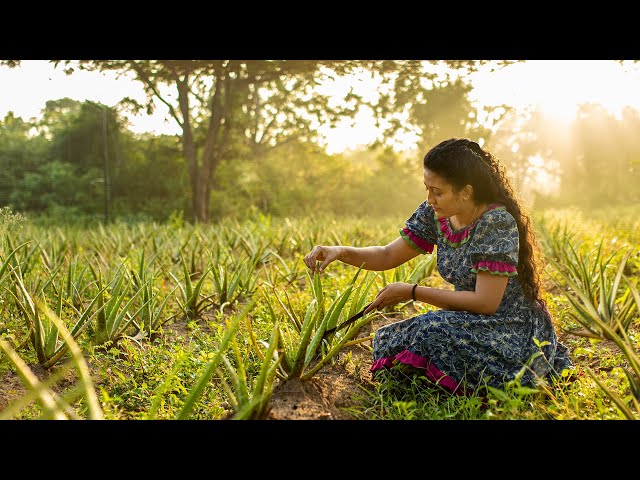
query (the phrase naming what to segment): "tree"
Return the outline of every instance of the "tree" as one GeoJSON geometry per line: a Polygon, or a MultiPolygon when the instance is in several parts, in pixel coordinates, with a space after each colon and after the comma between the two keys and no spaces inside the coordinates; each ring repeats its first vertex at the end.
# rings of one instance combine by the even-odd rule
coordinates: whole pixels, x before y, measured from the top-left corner
{"type": "Polygon", "coordinates": [[[466,137],[477,141],[481,140],[486,141],[491,135],[491,129],[479,123],[477,110],[471,103],[468,96],[473,87],[459,79],[452,82],[447,82],[442,85],[423,92],[423,101],[412,105],[410,118],[420,127],[421,139],[420,149],[424,151],[442,141],[454,137],[466,137]]]}
{"type": "Polygon", "coordinates": [[[378,69],[381,85],[392,85],[391,89],[384,89],[378,101],[371,106],[377,118],[386,120],[388,125],[373,146],[387,144],[400,134],[411,132],[417,133],[420,138],[418,149],[424,151],[444,139],[458,136],[486,142],[491,134],[491,128],[497,124],[506,111],[505,106],[498,106],[486,109],[487,125],[483,126],[478,118],[480,113],[468,98],[473,86],[468,82],[469,75],[483,67],[493,70],[504,68],[514,61],[471,61],[434,60],[424,61],[413,60],[389,62],[385,63],[378,69]]]}
{"type": "Polygon", "coordinates": [[[114,168],[118,168],[121,157],[119,146],[120,131],[124,126],[124,120],[120,118],[115,110],[106,106],[88,101],[80,102],[67,98],[47,101],[40,124],[40,133],[51,139],[50,160],[64,162],[73,165],[77,177],[87,177],[88,183],[82,190],[90,191],[95,190],[90,184],[101,183],[105,222],[109,223],[111,219],[111,196],[114,168]]]}
{"type": "MultiPolygon", "coordinates": [[[[393,115],[418,101],[425,88],[421,81],[438,76],[425,70],[427,64],[441,64],[465,74],[488,62],[482,61],[391,61],[248,60],[104,60],[58,61],[53,64],[64,64],[66,73],[73,74],[74,67],[94,71],[115,71],[122,75],[131,75],[142,84],[147,95],[143,105],[129,98],[123,100],[122,105],[131,107],[135,112],[144,109],[151,114],[158,104],[164,104],[181,130],[181,144],[187,167],[193,216],[198,221],[208,221],[213,178],[222,159],[262,155],[271,148],[291,140],[310,141],[317,139],[317,126],[324,123],[334,124],[341,118],[354,116],[360,107],[369,106],[378,120],[393,115]],[[317,89],[325,80],[367,70],[386,84],[393,85],[393,93],[382,93],[379,100],[366,102],[352,90],[334,105],[329,94],[322,94],[317,89]]],[[[495,62],[500,66],[510,62],[495,62]]]]}
{"type": "Polygon", "coordinates": [[[630,108],[626,109],[623,116],[619,119],[602,105],[596,104],[582,104],[579,108],[577,117],[572,126],[573,154],[569,161],[565,162],[562,180],[564,193],[589,206],[624,203],[635,200],[638,182],[637,174],[634,170],[634,159],[638,158],[637,128],[640,123],[638,112],[630,108]]]}
{"type": "MultiPolygon", "coordinates": [[[[181,60],[177,61],[155,60],[87,60],[76,63],[83,69],[102,71],[111,70],[132,75],[143,84],[147,96],[146,105],[141,105],[130,99],[125,102],[136,109],[146,108],[150,114],[158,101],[166,105],[171,116],[181,128],[181,141],[189,174],[193,214],[197,221],[208,221],[213,177],[222,159],[231,154],[232,150],[241,147],[234,156],[258,155],[275,146],[291,140],[310,141],[317,139],[316,126],[323,123],[335,124],[341,118],[354,116],[358,109],[367,104],[378,118],[411,100],[410,92],[399,87],[404,81],[427,75],[424,71],[425,62],[397,61],[239,60],[181,60]],[[337,104],[331,103],[331,95],[319,93],[316,87],[326,80],[352,73],[369,71],[387,81],[397,80],[396,93],[404,96],[399,104],[389,104],[385,96],[377,103],[366,102],[352,90],[337,104]]],[[[445,65],[463,73],[473,71],[487,61],[444,61],[445,65]]],[[[73,71],[72,62],[66,61],[69,73],[73,71]]],[[[494,62],[499,67],[511,62],[494,62]]]]}
{"type": "MultiPolygon", "coordinates": [[[[97,71],[113,70],[122,74],[131,74],[143,84],[147,97],[145,106],[126,98],[124,103],[136,110],[144,108],[151,114],[159,101],[163,103],[182,131],[181,142],[188,169],[193,215],[197,221],[208,221],[213,176],[222,159],[240,146],[248,149],[244,154],[273,146],[292,139],[311,140],[315,138],[314,123],[335,122],[344,115],[354,115],[361,97],[351,94],[347,96],[345,105],[332,106],[327,95],[318,94],[314,89],[320,82],[335,75],[342,75],[361,67],[362,62],[347,61],[193,60],[166,61],[162,60],[88,60],[77,62],[78,68],[97,71]]],[[[75,62],[65,61],[68,73],[72,73],[75,62]]]]}

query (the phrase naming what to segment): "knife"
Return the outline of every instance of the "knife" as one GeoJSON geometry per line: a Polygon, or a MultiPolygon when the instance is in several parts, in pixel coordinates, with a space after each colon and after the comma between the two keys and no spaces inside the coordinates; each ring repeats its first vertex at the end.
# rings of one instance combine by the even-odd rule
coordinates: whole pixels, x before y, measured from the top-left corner
{"type": "Polygon", "coordinates": [[[374,302],[371,302],[365,306],[362,310],[351,317],[339,325],[325,331],[322,338],[324,340],[329,335],[351,324],[362,317],[363,317],[365,310],[374,302]]]}

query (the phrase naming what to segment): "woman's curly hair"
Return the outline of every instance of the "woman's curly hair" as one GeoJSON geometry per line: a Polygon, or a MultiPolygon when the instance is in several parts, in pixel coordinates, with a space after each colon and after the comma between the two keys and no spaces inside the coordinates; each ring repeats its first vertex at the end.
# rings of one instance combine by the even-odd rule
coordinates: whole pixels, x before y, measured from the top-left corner
{"type": "Polygon", "coordinates": [[[432,148],[424,157],[424,167],[441,176],[453,185],[454,189],[459,190],[469,183],[473,188],[473,197],[476,203],[498,203],[504,205],[517,222],[519,237],[518,279],[525,295],[534,302],[538,301],[542,305],[546,304],[541,297],[540,279],[538,274],[539,248],[536,242],[530,219],[522,210],[511,185],[499,161],[489,152],[481,148],[476,142],[462,138],[453,138],[444,141],[432,148]]]}

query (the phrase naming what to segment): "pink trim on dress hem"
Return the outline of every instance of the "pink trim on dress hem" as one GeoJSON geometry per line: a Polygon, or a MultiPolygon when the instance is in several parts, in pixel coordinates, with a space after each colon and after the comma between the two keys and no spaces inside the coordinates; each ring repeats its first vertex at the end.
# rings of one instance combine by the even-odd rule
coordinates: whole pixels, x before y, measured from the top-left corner
{"type": "Polygon", "coordinates": [[[431,381],[444,387],[450,392],[460,395],[464,394],[463,390],[459,388],[460,384],[456,382],[453,378],[445,374],[441,371],[432,363],[428,357],[424,357],[411,352],[407,349],[394,356],[383,357],[373,362],[370,371],[374,372],[383,368],[391,368],[394,364],[394,360],[401,363],[425,370],[425,376],[431,381]]]}

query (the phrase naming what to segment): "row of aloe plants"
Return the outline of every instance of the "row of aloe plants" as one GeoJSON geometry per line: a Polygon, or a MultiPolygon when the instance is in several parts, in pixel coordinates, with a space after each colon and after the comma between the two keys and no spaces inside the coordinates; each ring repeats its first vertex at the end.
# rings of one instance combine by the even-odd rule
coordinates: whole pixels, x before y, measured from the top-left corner
{"type": "MultiPolygon", "coordinates": [[[[327,330],[339,325],[347,317],[364,307],[375,276],[369,273],[366,280],[356,285],[359,269],[345,290],[330,302],[328,309],[324,309],[324,295],[319,275],[314,275],[313,286],[315,297],[308,308],[302,325],[295,318],[295,311],[281,303],[298,335],[297,341],[291,341],[291,330],[280,326],[272,305],[268,303],[273,320],[272,334],[268,342],[253,343],[254,350],[261,358],[260,371],[256,377],[248,376],[246,362],[251,352],[241,351],[236,334],[240,320],[248,315],[254,305],[255,299],[245,307],[242,313],[231,322],[224,338],[221,342],[215,356],[196,383],[177,419],[187,418],[195,402],[214,372],[218,372],[219,381],[231,400],[235,419],[264,418],[268,410],[271,394],[276,376],[285,381],[295,378],[309,379],[324,365],[333,359],[342,348],[355,342],[349,342],[363,325],[371,321],[371,314],[341,333],[324,338],[327,330]],[[280,340],[285,333],[290,341],[285,343],[280,340]],[[229,346],[232,351],[233,357],[226,353],[229,346]],[[281,369],[283,360],[286,367],[281,369]],[[222,375],[221,369],[227,373],[222,375]]],[[[43,410],[43,418],[64,418],[66,414],[75,417],[67,399],[62,398],[50,389],[29,378],[28,370],[8,343],[4,342],[2,346],[32,391],[13,407],[6,411],[4,415],[12,415],[33,398],[37,399],[43,410]]],[[[50,321],[64,338],[64,343],[76,355],[79,350],[73,334],[66,329],[57,312],[53,312],[44,304],[38,302],[38,308],[50,321]]],[[[80,360],[75,359],[76,367],[81,373],[81,389],[74,389],[76,393],[83,391],[86,398],[92,399],[91,384],[86,365],[80,360]]],[[[56,381],[65,369],[61,369],[47,381],[48,385],[56,381]]],[[[101,412],[93,408],[89,418],[101,418],[101,412]]],[[[248,325],[254,339],[250,321],[248,325]]]]}
{"type": "Polygon", "coordinates": [[[634,251],[630,249],[615,248],[611,253],[604,254],[605,238],[601,238],[596,245],[590,247],[578,239],[576,233],[571,231],[566,223],[549,225],[543,220],[539,226],[547,259],[553,268],[552,280],[568,300],[572,308],[569,314],[582,328],[567,330],[572,335],[612,341],[623,355],[630,368],[620,366],[626,375],[631,393],[629,401],[625,401],[604,384],[592,370],[585,366],[585,370],[613,401],[628,419],[637,419],[637,414],[630,409],[631,404],[636,412],[640,412],[640,359],[630,329],[640,327],[640,295],[638,291],[637,278],[631,278],[624,272],[630,270],[628,263],[634,251]]]}
{"type": "MultiPolygon", "coordinates": [[[[0,339],[0,348],[11,363],[27,388],[27,393],[0,412],[0,420],[18,417],[21,411],[35,401],[41,409],[40,419],[52,419],[59,420],[87,418],[93,420],[99,420],[105,417],[99,402],[87,362],[80,347],[61,319],[45,305],[39,305],[50,321],[54,324],[71,354],[70,359],[44,381],[40,381],[32,372],[21,356],[6,340],[0,339]],[[74,369],[77,376],[77,382],[60,393],[53,388],[70,369],[74,369]],[[82,416],[79,410],[86,410],[86,417],[82,416]]],[[[230,344],[234,344],[237,331],[241,322],[255,304],[250,302],[240,313],[229,320],[226,332],[219,344],[214,356],[189,392],[183,406],[176,417],[178,419],[188,419],[195,403],[201,395],[213,372],[224,357],[224,352],[230,344]]],[[[148,419],[155,419],[159,397],[157,395],[146,417],[148,419]]],[[[241,419],[244,412],[239,409],[236,414],[241,419]]]]}
{"type": "MultiPolygon", "coordinates": [[[[217,244],[211,251],[204,243],[204,236],[189,249],[188,242],[199,235],[192,232],[170,257],[161,249],[151,246],[149,260],[145,260],[145,250],[138,248],[136,260],[131,249],[140,238],[156,239],[159,235],[146,235],[139,231],[134,239],[123,240],[105,228],[97,235],[90,236],[98,247],[90,254],[81,255],[82,245],[77,238],[71,239],[60,231],[43,243],[27,242],[14,247],[11,238],[5,237],[9,253],[2,257],[0,280],[28,326],[27,339],[35,351],[38,362],[48,368],[61,361],[69,346],[61,337],[61,329],[51,319],[51,314],[60,319],[77,319],[69,329],[69,336],[75,343],[83,331],[90,331],[93,345],[113,343],[127,334],[150,336],[161,324],[176,318],[165,311],[173,292],[180,292],[175,302],[186,319],[196,318],[217,300],[220,310],[238,301],[243,291],[249,300],[258,287],[258,265],[275,268],[278,273],[267,278],[263,285],[278,285],[283,278],[289,283],[307,271],[299,266],[299,259],[289,262],[275,251],[268,248],[269,242],[251,243],[245,239],[234,244],[247,253],[245,258],[217,244]],[[166,266],[177,264],[182,272],[170,271],[166,266]],[[174,281],[168,295],[166,283],[169,278],[174,281]],[[114,253],[122,262],[114,266],[114,253]],[[204,296],[203,291],[215,292],[204,296]],[[156,288],[159,281],[164,288],[156,288]],[[130,254],[122,256],[128,248],[130,254]]],[[[268,398],[275,376],[283,379],[281,361],[290,369],[292,355],[283,350],[282,335],[287,335],[288,348],[303,351],[291,343],[291,334],[274,319],[270,343],[261,342],[267,350],[266,354],[261,352],[258,342],[252,343],[265,368],[253,388],[248,386],[249,379],[243,372],[240,347],[235,340],[230,341],[235,359],[221,352],[221,358],[229,379],[223,386],[233,397],[234,408],[240,415],[262,416],[268,403],[261,399],[254,407],[246,408],[249,390],[261,392],[250,398],[268,398]],[[277,367],[272,367],[265,359],[272,359],[277,367]]],[[[351,286],[329,308],[333,315],[324,321],[317,316],[325,308],[316,300],[311,304],[319,306],[313,314],[314,322],[306,324],[302,338],[322,325],[332,325],[337,321],[353,287],[354,278],[351,286]]],[[[305,369],[314,361],[314,348],[326,348],[327,341],[319,342],[315,331],[311,348],[305,351],[305,369]]],[[[319,361],[321,367],[339,351],[335,346],[331,352],[322,351],[319,361]]],[[[351,310],[360,307],[367,293],[359,287],[357,301],[351,303],[351,310]]],[[[160,235],[165,240],[152,245],[163,244],[167,249],[170,236],[160,235]]],[[[319,279],[314,280],[314,291],[319,292],[319,279]]],[[[229,238],[246,237],[236,231],[229,238]]],[[[348,331],[351,336],[356,332],[358,325],[348,331]]],[[[276,315],[271,304],[272,318],[276,315]]]]}
{"type": "MultiPolygon", "coordinates": [[[[11,278],[10,287],[3,290],[9,293],[36,337],[37,344],[46,343],[48,353],[55,347],[55,328],[42,328],[43,320],[32,297],[37,297],[48,303],[47,298],[55,299],[57,315],[63,316],[63,310],[80,319],[72,331],[77,335],[95,314],[97,318],[94,333],[96,343],[112,342],[123,336],[132,325],[138,333],[144,329],[148,335],[174,316],[163,315],[163,311],[172,297],[174,291],[179,290],[181,296],[176,302],[181,312],[188,318],[194,318],[215,301],[221,304],[230,304],[242,297],[249,298],[257,288],[255,271],[257,258],[238,258],[228,253],[223,261],[210,255],[204,262],[206,266],[204,272],[189,270],[187,260],[180,256],[181,280],[165,264],[154,268],[155,254],[149,262],[145,261],[145,251],[141,249],[137,263],[127,256],[119,265],[109,262],[92,262],[90,257],[78,255],[61,257],[46,253],[45,249],[28,242],[13,247],[11,239],[6,238],[9,253],[1,265],[0,276],[5,280],[11,278]],[[171,288],[162,277],[174,279],[175,283],[171,288]],[[203,298],[203,288],[214,292],[203,298]],[[41,339],[40,334],[53,332],[47,339],[41,339]],[[67,262],[66,275],[62,275],[63,265],[67,262]],[[162,283],[162,289],[157,286],[158,281],[162,283]]],[[[44,363],[41,352],[39,348],[39,360],[44,363]]]]}

